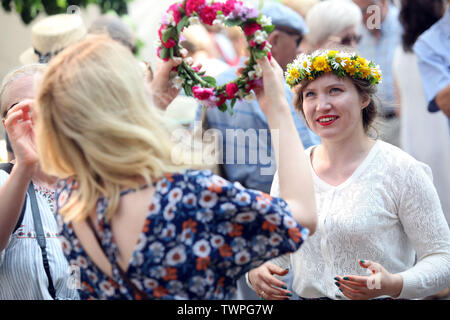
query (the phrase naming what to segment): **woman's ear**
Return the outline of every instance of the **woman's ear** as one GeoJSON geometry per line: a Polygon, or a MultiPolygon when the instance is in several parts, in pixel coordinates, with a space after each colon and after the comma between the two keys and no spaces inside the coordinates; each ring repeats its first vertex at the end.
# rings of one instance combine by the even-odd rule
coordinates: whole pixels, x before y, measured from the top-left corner
{"type": "Polygon", "coordinates": [[[370,104],[371,100],[370,96],[368,94],[364,94],[362,97],[361,106],[361,110],[365,108],[370,104]]]}

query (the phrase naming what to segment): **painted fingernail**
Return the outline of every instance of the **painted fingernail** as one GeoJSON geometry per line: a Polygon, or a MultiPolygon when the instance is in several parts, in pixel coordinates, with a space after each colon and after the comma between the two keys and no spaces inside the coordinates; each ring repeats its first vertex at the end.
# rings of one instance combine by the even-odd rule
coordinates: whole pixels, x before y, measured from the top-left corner
{"type": "Polygon", "coordinates": [[[285,294],[289,297],[292,297],[292,294],[290,293],[285,294]]]}
{"type": "Polygon", "coordinates": [[[341,285],[337,282],[335,282],[335,285],[339,287],[341,285]]]}
{"type": "Polygon", "coordinates": [[[282,285],[281,287],[282,289],[286,289],[288,288],[284,285],[282,285]]]}
{"type": "Polygon", "coordinates": [[[262,297],[259,299],[264,300],[266,300],[262,297]]]}
{"type": "Polygon", "coordinates": [[[339,290],[340,291],[342,292],[342,289],[340,287],[339,290]]]}
{"type": "Polygon", "coordinates": [[[364,260],[360,260],[362,264],[365,264],[365,261],[364,260]]]}
{"type": "Polygon", "coordinates": [[[342,278],[345,280],[349,280],[349,278],[347,277],[342,278]]]}
{"type": "MultiPolygon", "coordinates": [[[[334,280],[339,281],[339,278],[335,277],[334,280]]],[[[344,279],[345,279],[345,278],[344,277],[344,279]]]]}

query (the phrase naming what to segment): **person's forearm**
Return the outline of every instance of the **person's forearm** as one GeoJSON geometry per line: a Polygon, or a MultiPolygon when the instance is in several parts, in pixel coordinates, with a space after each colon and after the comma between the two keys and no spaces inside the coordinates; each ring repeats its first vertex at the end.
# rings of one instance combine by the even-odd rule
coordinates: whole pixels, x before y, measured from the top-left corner
{"type": "Polygon", "coordinates": [[[22,208],[29,183],[32,175],[32,171],[22,167],[18,164],[16,164],[13,169],[9,177],[0,188],[0,212],[0,251],[4,249],[6,246],[17,222],[22,208]]]}
{"type": "Polygon", "coordinates": [[[315,231],[317,219],[315,199],[312,178],[302,142],[299,137],[298,133],[291,115],[291,111],[286,101],[283,101],[284,107],[274,108],[275,112],[266,114],[271,133],[273,146],[275,152],[277,164],[280,189],[280,195],[289,205],[294,218],[303,226],[309,228],[311,235],[315,231]]]}
{"type": "Polygon", "coordinates": [[[447,117],[450,117],[450,85],[448,85],[438,93],[435,98],[435,101],[438,106],[443,112],[447,117]]]}

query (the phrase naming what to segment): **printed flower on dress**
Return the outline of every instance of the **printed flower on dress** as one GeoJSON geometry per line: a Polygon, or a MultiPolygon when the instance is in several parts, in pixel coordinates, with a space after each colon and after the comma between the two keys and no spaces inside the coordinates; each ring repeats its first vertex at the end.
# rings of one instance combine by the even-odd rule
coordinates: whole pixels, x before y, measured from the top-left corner
{"type": "Polygon", "coordinates": [[[222,246],[225,242],[225,240],[223,236],[217,235],[213,235],[210,240],[211,246],[214,248],[218,248],[222,246]]]}
{"type": "Polygon", "coordinates": [[[181,264],[185,262],[187,257],[186,255],[185,248],[185,247],[180,245],[176,247],[171,249],[166,255],[166,263],[171,266],[176,266],[181,264]]]}
{"type": "Polygon", "coordinates": [[[208,241],[204,239],[203,239],[196,242],[193,247],[193,251],[195,255],[201,257],[205,257],[209,256],[210,252],[211,252],[211,248],[208,241]]]}
{"type": "Polygon", "coordinates": [[[216,193],[213,193],[207,190],[206,190],[202,192],[201,195],[199,202],[200,205],[205,208],[211,208],[217,203],[218,197],[216,193]]]}
{"type": "Polygon", "coordinates": [[[239,265],[242,265],[248,263],[250,260],[251,255],[250,254],[248,251],[244,250],[245,251],[238,252],[235,256],[235,263],[239,265]]]}

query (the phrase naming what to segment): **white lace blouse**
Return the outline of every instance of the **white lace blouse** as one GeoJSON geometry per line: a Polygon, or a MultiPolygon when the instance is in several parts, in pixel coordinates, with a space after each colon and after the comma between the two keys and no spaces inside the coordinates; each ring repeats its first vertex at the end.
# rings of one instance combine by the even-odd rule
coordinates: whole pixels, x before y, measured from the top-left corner
{"type": "MultiPolygon", "coordinates": [[[[327,296],[332,299],[347,299],[334,284],[334,277],[348,275],[368,275],[366,270],[359,266],[358,259],[369,260],[380,263],[388,272],[400,274],[403,278],[403,288],[399,298],[410,299],[419,298],[434,294],[450,285],[450,231],[442,211],[437,193],[433,185],[431,171],[428,166],[416,160],[398,148],[378,139],[366,158],[349,178],[343,183],[335,187],[328,184],[317,176],[311,166],[318,210],[318,222],[317,231],[307,239],[299,250],[289,256],[280,257],[271,261],[284,268],[288,267],[290,262],[293,269],[293,291],[302,297],[311,298],[327,296]]],[[[271,195],[279,195],[278,175],[276,175],[272,187],[271,195]]],[[[305,151],[309,159],[313,146],[305,151]]]]}

